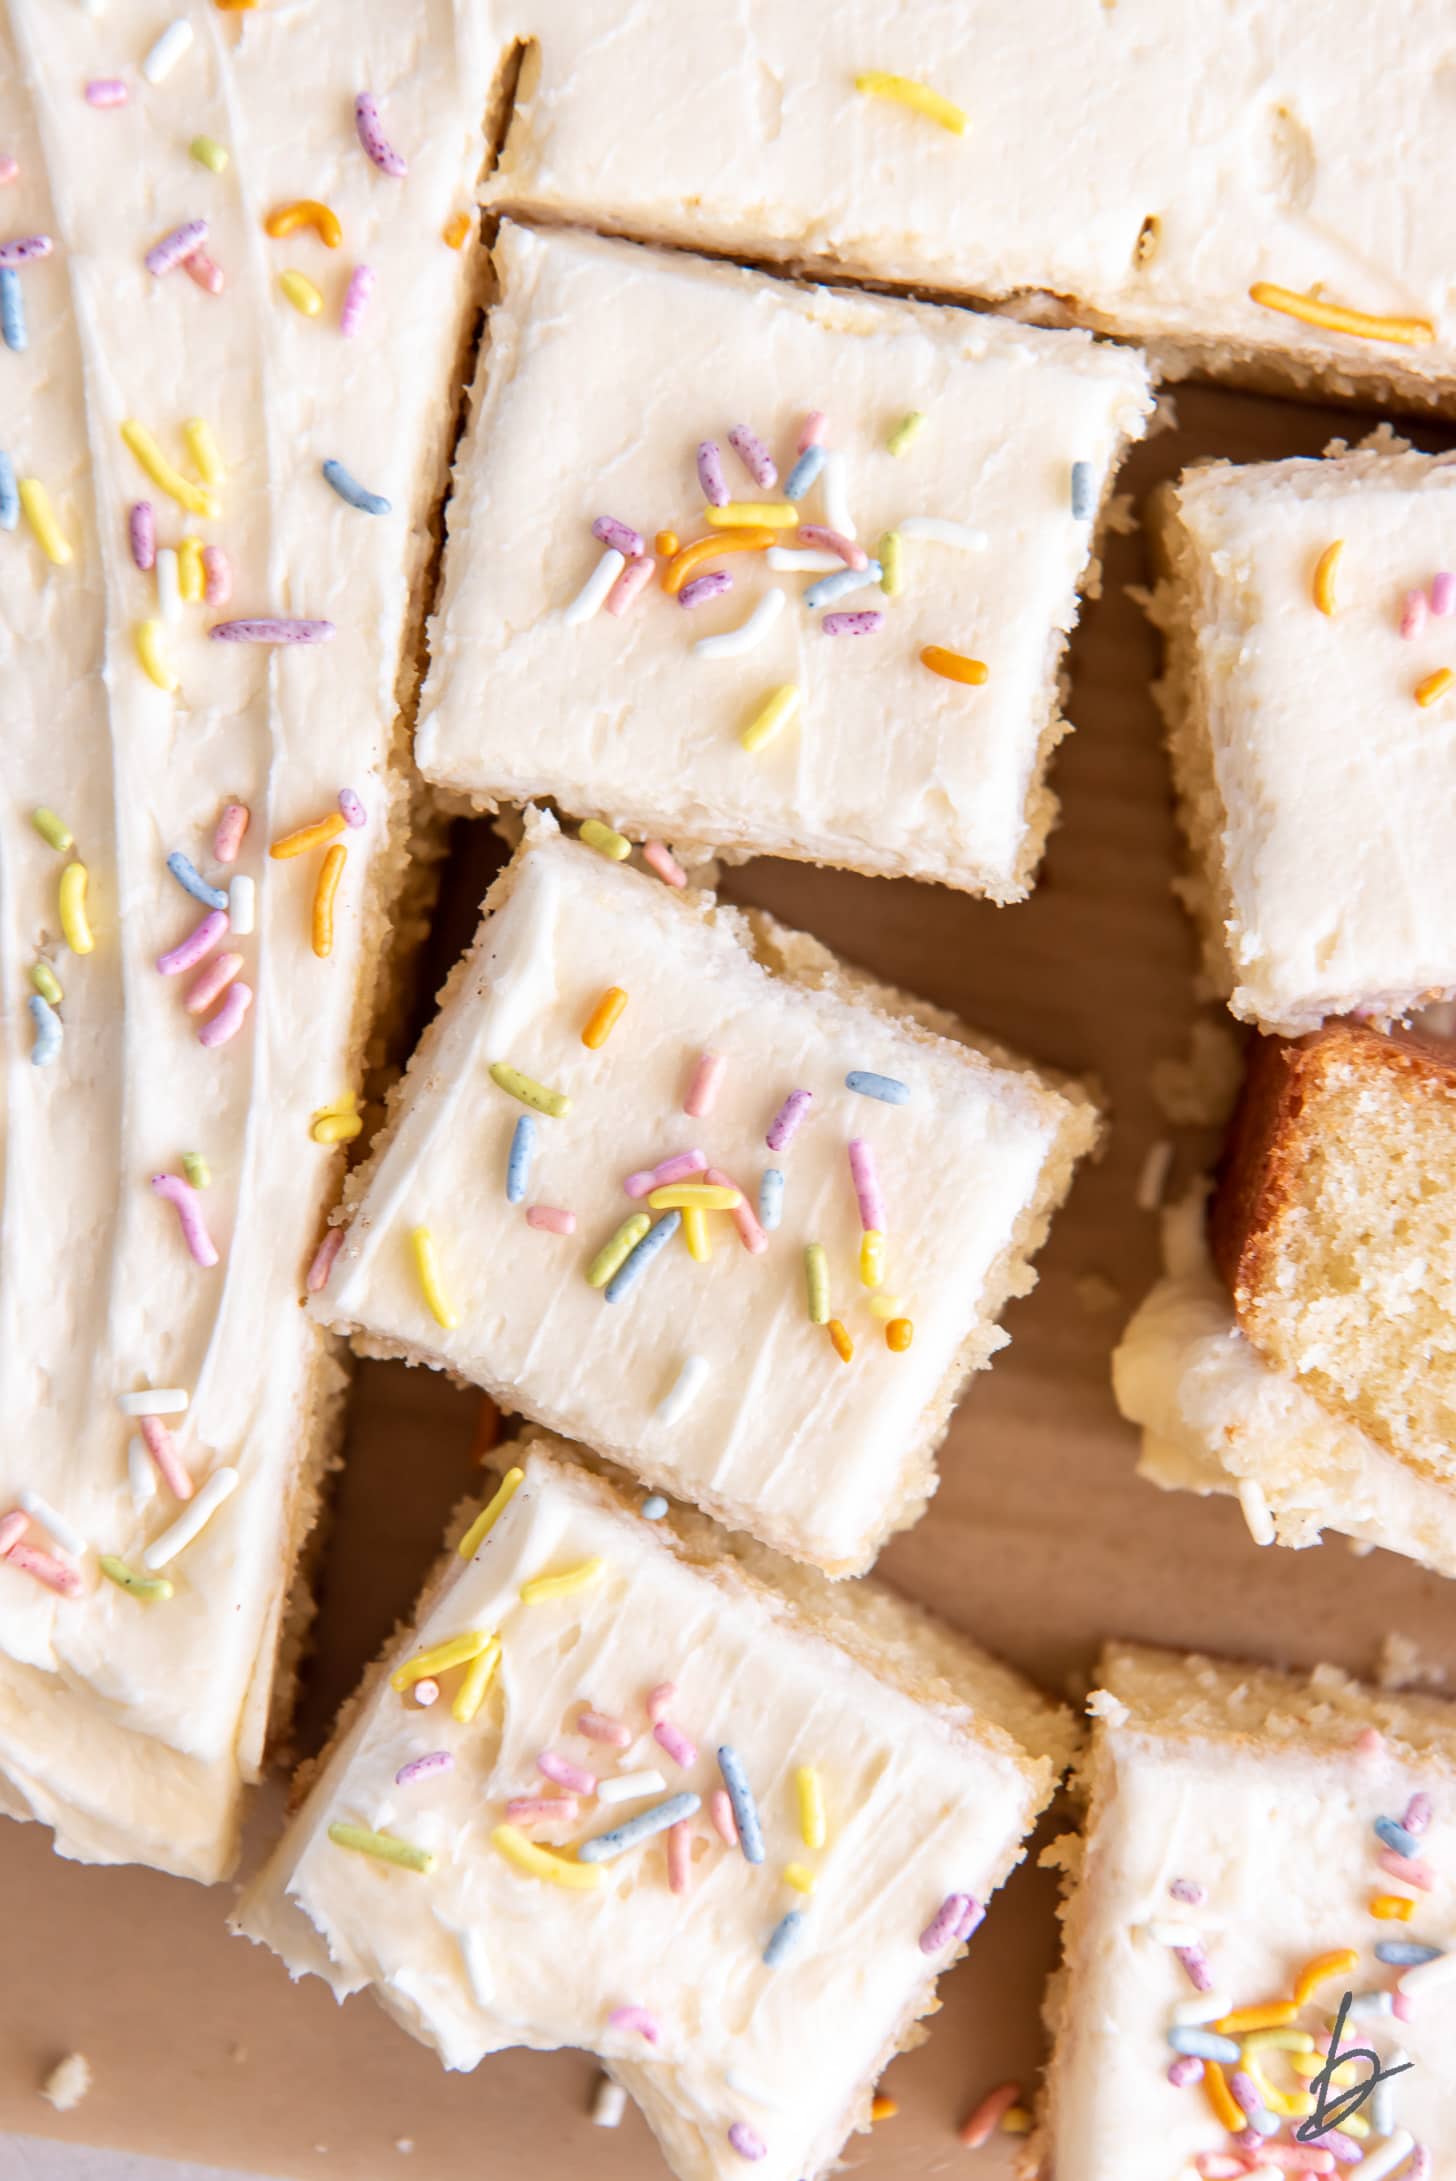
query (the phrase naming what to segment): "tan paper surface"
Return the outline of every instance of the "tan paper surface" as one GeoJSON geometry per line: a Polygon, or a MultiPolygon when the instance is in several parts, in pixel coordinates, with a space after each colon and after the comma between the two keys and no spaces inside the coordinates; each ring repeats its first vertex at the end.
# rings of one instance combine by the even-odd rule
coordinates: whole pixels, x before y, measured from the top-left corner
{"type": "MultiPolygon", "coordinates": [[[[1078,1693],[1104,1636],[1137,1637],[1306,1665],[1324,1657],[1369,1674],[1387,1634],[1398,1631],[1456,1680],[1456,1588],[1382,1553],[1359,1559],[1337,1540],[1303,1555],[1252,1547],[1235,1504],[1163,1495],[1133,1476],[1134,1436],[1115,1417],[1106,1361],[1117,1330],[1156,1272],[1156,1220],[1134,1209],[1134,1185],[1149,1142],[1175,1135],[1174,1188],[1197,1172],[1210,1139],[1167,1127],[1148,1086],[1153,1063],[1185,1052],[1194,1011],[1192,939],[1168,891],[1176,863],[1167,774],[1148,686],[1157,664],[1152,634],[1124,587],[1146,577],[1140,537],[1113,539],[1105,592],[1077,637],[1070,713],[1079,728],[1055,766],[1064,809],[1041,887],[1030,904],[1000,911],[939,889],[760,862],[732,875],[727,890],[807,927],[847,954],[1048,1063],[1100,1078],[1113,1108],[1108,1156],[1081,1179],[1041,1261],[1041,1286],[1008,1315],[1013,1344],[974,1385],[942,1453],[943,1486],[926,1521],[887,1552],[880,1571],[1057,1691],[1078,1693]]],[[[317,1982],[292,1988],[275,1960],[223,1932],[230,1896],[144,1873],[71,1867],[53,1858],[40,1828],[0,1824],[0,2128],[150,2150],[295,2177],[348,2176],[350,2181],[566,2181],[652,2181],[663,2169],[634,2114],[614,2135],[589,2125],[593,2063],[577,2055],[501,2055],[470,2077],[450,2077],[362,1997],[340,2009],[317,1982]],[[36,2093],[46,2069],[71,2048],[88,2053],[97,2084],[78,2112],[59,2117],[36,2093]]],[[[368,1364],[355,1383],[348,1466],[324,1576],[320,1638],[300,1739],[316,1747],[337,1702],[413,1597],[450,1505],[469,1486],[476,1401],[426,1374],[368,1364]]],[[[1024,1869],[995,1903],[968,1961],[946,1980],[930,2043],[888,2073],[901,2113],[849,2147],[848,2166],[871,2181],[961,2172],[994,2181],[1010,2169],[1009,2141],[975,2155],[958,2148],[953,2128],[988,2086],[1038,2066],[1040,1988],[1056,1952],[1051,1879],[1024,1869]]],[[[1180,426],[1138,451],[1124,481],[1135,496],[1192,458],[1317,453],[1335,432],[1357,437],[1369,420],[1199,389],[1176,394],[1180,426]]],[[[431,966],[441,972],[470,931],[491,849],[486,827],[462,827],[431,966]]]]}

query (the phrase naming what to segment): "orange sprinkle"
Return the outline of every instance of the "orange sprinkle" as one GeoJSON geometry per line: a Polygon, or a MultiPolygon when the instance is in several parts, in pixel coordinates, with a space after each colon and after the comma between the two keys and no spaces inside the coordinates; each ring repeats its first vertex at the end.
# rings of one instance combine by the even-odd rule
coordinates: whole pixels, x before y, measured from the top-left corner
{"type": "Polygon", "coordinates": [[[1451,668],[1443,667],[1430,674],[1417,684],[1414,693],[1416,703],[1425,709],[1441,698],[1456,680],[1456,673],[1451,668]]]}
{"type": "Polygon", "coordinates": [[[1330,1978],[1346,1974],[1358,1967],[1360,1956],[1356,1949],[1341,1949],[1327,1952],[1311,1959],[1298,1973],[1293,1988],[1293,2001],[1288,2014],[1278,2022],[1240,2023],[1240,2027],[1256,2028],[1282,2026],[1285,2020],[1291,2019],[1296,2009],[1305,2005],[1319,1985],[1330,1978]]]}
{"type": "Polygon", "coordinates": [[[963,2148],[980,2149],[990,2138],[999,2125],[1004,2114],[1020,2100],[1020,2085],[1009,2081],[991,2091],[971,2113],[958,2131],[958,2140],[963,2148]]]}
{"type": "Polygon", "coordinates": [[[471,230],[471,222],[469,216],[462,212],[452,216],[442,231],[442,240],[454,251],[462,248],[471,230]]]}
{"type": "Polygon", "coordinates": [[[1240,2134],[1247,2124],[1246,2117],[1229,2088],[1222,2064],[1206,2060],[1202,2082],[1209,2102],[1220,2123],[1231,2132],[1240,2134]]]}
{"type": "Polygon", "coordinates": [[[678,551],[680,542],[678,534],[670,529],[658,530],[655,536],[654,547],[656,554],[661,557],[670,558],[678,551]]]}
{"type": "Polygon", "coordinates": [[[1385,1894],[1373,1897],[1369,1905],[1369,1912],[1373,1917],[1384,1920],[1409,1921],[1416,1905],[1413,1897],[1385,1894]]]}
{"type": "Polygon", "coordinates": [[[1266,282],[1259,282],[1250,287],[1249,296],[1256,304],[1330,331],[1344,333],[1359,338],[1410,345],[1424,345],[1434,339],[1434,329],[1430,321],[1422,318],[1402,318],[1367,314],[1266,282]]]}
{"type": "Polygon", "coordinates": [[[282,837],[270,846],[270,857],[276,860],[287,860],[334,840],[346,830],[346,822],[341,814],[335,813],[321,820],[310,823],[282,837]]]}
{"type": "Polygon", "coordinates": [[[339,219],[329,206],[317,200],[297,200],[275,210],[265,221],[265,232],[273,239],[283,239],[301,227],[312,225],[325,245],[331,249],[339,247],[342,239],[342,228],[339,219]]]}
{"type": "Polygon", "coordinates": [[[1344,543],[1343,539],[1336,539],[1326,547],[1319,559],[1313,576],[1312,593],[1315,606],[1325,615],[1333,617],[1336,609],[1335,590],[1335,577],[1344,543]]]}
{"type": "Polygon", "coordinates": [[[604,991],[591,1012],[581,1032],[581,1043],[589,1049],[596,1050],[604,1044],[627,1005],[628,995],[623,988],[612,986],[604,991]]]}
{"type": "Polygon", "coordinates": [[[872,2099],[871,2120],[876,2123],[895,2117],[899,2110],[898,2101],[893,2097],[886,2094],[878,2094],[872,2099]]]}
{"type": "Polygon", "coordinates": [[[766,527],[753,526],[740,529],[728,529],[696,540],[680,548],[668,563],[663,576],[663,589],[674,596],[703,564],[726,554],[766,550],[778,542],[778,533],[766,527]]]}
{"type": "Polygon", "coordinates": [[[849,1363],[852,1359],[854,1351],[852,1339],[843,1323],[836,1318],[830,1318],[827,1322],[827,1329],[832,1343],[842,1362],[849,1363]]]}
{"type": "Polygon", "coordinates": [[[1335,1973],[1334,1965],[1353,1966],[1358,1956],[1342,1952],[1319,1957],[1305,1966],[1296,1982],[1297,2000],[1262,2003],[1238,2009],[1209,2026],[1216,2034],[1235,2037],[1249,2031],[1288,2026],[1307,1996],[1306,1981],[1312,1978],[1308,1990],[1325,1977],[1335,1973]]]}
{"type": "Polygon", "coordinates": [[[316,956],[322,959],[331,955],[333,944],[333,915],[335,898],[348,852],[342,844],[335,843],[328,851],[320,871],[314,899],[312,917],[312,947],[316,956]]]}
{"type": "Polygon", "coordinates": [[[988,680],[988,667],[982,662],[937,645],[928,645],[920,651],[921,662],[932,672],[945,679],[977,687],[988,680]]]}
{"type": "Polygon", "coordinates": [[[914,1332],[913,1321],[907,1318],[901,1317],[890,1320],[886,1325],[885,1332],[886,1344],[892,1352],[903,1353],[911,1346],[914,1332]]]}
{"type": "Polygon", "coordinates": [[[239,12],[251,10],[259,4],[259,0],[215,0],[215,4],[220,11],[229,12],[239,12]]]}

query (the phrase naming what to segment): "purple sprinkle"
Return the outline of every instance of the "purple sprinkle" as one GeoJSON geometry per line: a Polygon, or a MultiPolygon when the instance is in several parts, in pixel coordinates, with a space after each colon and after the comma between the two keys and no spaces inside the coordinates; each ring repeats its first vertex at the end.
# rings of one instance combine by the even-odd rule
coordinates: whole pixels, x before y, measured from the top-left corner
{"type": "Polygon", "coordinates": [[[885,618],[884,614],[877,610],[859,610],[826,614],[821,624],[824,633],[831,637],[850,637],[873,634],[879,630],[885,618]]]}
{"type": "Polygon", "coordinates": [[[595,519],[591,527],[593,537],[607,547],[620,551],[628,561],[638,559],[645,554],[645,541],[642,534],[627,524],[609,515],[602,515],[595,519]]]}
{"type": "Polygon", "coordinates": [[[1190,1906],[1201,1906],[1206,1899],[1206,1890],[1200,1882],[1186,1877],[1177,1877],[1170,1884],[1168,1890],[1171,1897],[1190,1906]]]}
{"type": "Polygon", "coordinates": [[[1207,1992],[1213,1988],[1213,1976],[1206,1952],[1201,1945],[1173,1949],[1195,1989],[1200,1992],[1207,1992]]]}
{"type": "Polygon", "coordinates": [[[145,254],[144,262],[147,270],[157,277],[163,276],[183,263],[198,252],[207,239],[209,231],[208,221],[199,218],[185,223],[167,233],[145,254]]]}
{"type": "Polygon", "coordinates": [[[724,476],[720,452],[716,442],[705,440],[699,444],[696,457],[698,479],[705,498],[711,506],[723,506],[729,502],[729,490],[724,476]]]}
{"type": "Polygon", "coordinates": [[[1431,612],[1438,617],[1448,617],[1456,608],[1456,574],[1442,572],[1435,575],[1431,584],[1431,612]]]}
{"type": "Polygon", "coordinates": [[[1237,2149],[1248,2152],[1256,2151],[1261,2147],[1263,2139],[1257,2130],[1250,2127],[1232,2133],[1232,2142],[1237,2149]]]}
{"type": "MultiPolygon", "coordinates": [[[[1333,2128],[1320,2135],[1300,2138],[1308,2146],[1329,2151],[1338,2162],[1352,2164],[1359,2162],[1364,2155],[1358,2143],[1348,2136],[1333,2128]]],[[[1252,2140],[1247,2147],[1256,2149],[1261,2141],[1253,2130],[1247,2132],[1252,2140]]]]}
{"type": "Polygon", "coordinates": [[[396,1785],[405,1786],[453,1767],[453,1756],[448,1750],[438,1750],[421,1756],[407,1763],[398,1770],[395,1776],[396,1785]]]}
{"type": "Polygon", "coordinates": [[[782,1150],[796,1133],[808,1110],[813,1094],[807,1089],[794,1089],[786,1097],[768,1131],[765,1140],[767,1147],[774,1152],[782,1150]]]}
{"type": "Polygon", "coordinates": [[[919,1945],[922,1954],[929,1955],[937,1952],[955,1939],[969,1907],[975,1906],[971,1896],[953,1892],[945,1898],[933,1918],[920,1934],[919,1945]]]}
{"type": "Polygon", "coordinates": [[[867,1232],[886,1232],[886,1223],[884,1202],[879,1183],[872,1145],[867,1140],[855,1138],[848,1143],[848,1157],[851,1176],[858,1203],[862,1228],[867,1232]]]}
{"type": "Polygon", "coordinates": [[[678,594],[678,606],[690,611],[723,595],[732,588],[732,576],[725,570],[713,570],[687,583],[678,594]]]}
{"type": "Polygon", "coordinates": [[[1204,2062],[1194,2055],[1181,2055],[1172,2062],[1167,2071],[1167,2081],[1176,2088],[1183,2088],[1201,2081],[1204,2073],[1204,2062]]]}
{"type": "Polygon", "coordinates": [[[537,1757],[537,1768],[544,1776],[573,1793],[588,1797],[595,1795],[597,1784],[596,1776],[584,1768],[548,1748],[537,1757]]]}
{"type": "Polygon", "coordinates": [[[743,2122],[736,2122],[728,2129],[728,2140],[732,2148],[745,2160],[756,2162],[766,2157],[766,2145],[753,2129],[743,2122]]]}
{"type": "Polygon", "coordinates": [[[339,791],[338,800],[339,809],[349,827],[355,829],[363,828],[367,821],[367,816],[363,803],[352,788],[346,787],[339,791]]]}
{"type": "Polygon", "coordinates": [[[129,96],[128,85],[120,78],[102,78],[89,81],[85,86],[84,95],[87,103],[94,108],[107,109],[119,107],[127,103],[129,96]]]}
{"type": "Polygon", "coordinates": [[[671,1759],[683,1769],[688,1769],[697,1761],[697,1748],[686,1734],[669,1719],[661,1719],[654,1724],[653,1731],[654,1738],[671,1759]]]}
{"type": "Polygon", "coordinates": [[[129,546],[134,565],[142,572],[150,572],[155,566],[155,528],[152,505],[145,500],[133,504],[129,511],[128,524],[129,546]]]}
{"type": "Polygon", "coordinates": [[[1410,1799],[1403,1818],[1403,1827],[1409,1833],[1418,1838],[1426,1832],[1431,1822],[1432,1807],[1429,1795],[1423,1791],[1417,1791],[1410,1799]]]}
{"type": "Polygon", "coordinates": [[[53,238],[43,234],[38,234],[0,245],[0,267],[16,267],[46,258],[53,252],[53,238]]]}
{"type": "Polygon", "coordinates": [[[1242,2110],[1251,2117],[1263,2111],[1263,2100],[1251,2077],[1241,2068],[1236,2068],[1228,2075],[1228,2085],[1231,2093],[1242,2110]]]}
{"type": "Polygon", "coordinates": [[[355,121],[360,142],[367,155],[379,170],[392,178],[403,178],[408,172],[407,162],[392,146],[384,132],[376,100],[369,93],[359,93],[355,101],[355,121]]]}
{"type": "Polygon", "coordinates": [[[341,310],[340,331],[342,337],[351,338],[357,333],[376,283],[376,274],[368,264],[360,264],[354,268],[349,280],[341,310]]]}
{"type": "Polygon", "coordinates": [[[975,1897],[967,1895],[965,1908],[958,1923],[954,1936],[958,1944],[967,1941],[984,1919],[986,1909],[975,1897]]]}
{"type": "Polygon", "coordinates": [[[775,487],[778,480],[777,468],[765,445],[747,425],[737,425],[727,434],[728,442],[740,458],[756,485],[765,490],[775,487]]]}
{"type": "Polygon", "coordinates": [[[335,625],[327,620],[308,620],[277,617],[261,617],[214,624],[208,633],[214,640],[267,645],[317,644],[331,640],[335,633],[335,625]]]}

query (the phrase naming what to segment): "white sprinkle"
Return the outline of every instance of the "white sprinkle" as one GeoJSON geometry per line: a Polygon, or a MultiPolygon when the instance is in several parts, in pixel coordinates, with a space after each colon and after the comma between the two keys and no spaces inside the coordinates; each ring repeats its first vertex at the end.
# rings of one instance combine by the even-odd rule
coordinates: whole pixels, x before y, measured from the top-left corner
{"type": "Polygon", "coordinates": [[[156,1473],[143,1440],[138,1434],[129,1439],[127,1452],[129,1489],[134,1511],[143,1512],[155,1496],[157,1489],[156,1473]]]}
{"type": "Polygon", "coordinates": [[[255,882],[251,876],[239,874],[231,879],[228,890],[229,903],[228,910],[230,928],[233,936],[246,936],[252,934],[255,928],[256,906],[256,893],[255,882]]]}
{"type": "Polygon", "coordinates": [[[825,550],[782,547],[770,547],[764,556],[768,568],[775,572],[828,573],[840,570],[846,565],[841,557],[825,550]]]}
{"type": "Polygon", "coordinates": [[[169,622],[176,622],[182,613],[178,571],[178,554],[174,548],[160,546],[155,553],[155,576],[159,610],[162,618],[169,622]]]}
{"type": "Polygon", "coordinates": [[[606,1804],[614,1804],[662,1792],[666,1786],[666,1779],[658,1770],[646,1769],[641,1771],[598,1778],[597,1801],[606,1804]]]}
{"type": "Polygon", "coordinates": [[[895,526],[903,537],[919,538],[969,551],[985,551],[990,543],[987,533],[958,522],[929,516],[912,516],[903,519],[895,526]]]}
{"type": "Polygon", "coordinates": [[[1358,2167],[1360,2181],[1385,2181],[1410,2155],[1414,2148],[1414,2139],[1410,2131],[1401,2128],[1362,2158],[1358,2167]]]}
{"type": "Polygon", "coordinates": [[[1233,2001],[1227,1994],[1212,1992],[1179,2003],[1172,2009],[1172,2018],[1176,2026],[1195,2027],[1220,2019],[1233,2011],[1233,2001]]]}
{"type": "Polygon", "coordinates": [[[185,1412],[189,1404],[189,1395],[186,1389],[177,1387],[144,1388],[118,1396],[118,1408],[123,1415],[133,1417],[167,1415],[185,1412]]]}
{"type": "Polygon", "coordinates": [[[146,1568],[153,1572],[165,1566],[181,1551],[194,1540],[219,1507],[237,1489],[240,1479],[236,1469],[226,1465],[213,1472],[184,1510],[183,1514],[146,1549],[143,1556],[146,1568]]]}
{"type": "Polygon", "coordinates": [[[622,2086],[604,2074],[599,2081],[594,2100],[591,2117],[594,2124],[604,2128],[617,2128],[622,2122],[628,2097],[622,2086]]]}
{"type": "Polygon", "coordinates": [[[141,71],[148,84],[161,84],[191,46],[194,34],[191,23],[184,18],[177,18],[159,36],[141,64],[141,71]]]}
{"type": "Polygon", "coordinates": [[[1398,1980],[1398,1988],[1402,1994],[1414,1997],[1445,1986],[1456,1977],[1456,1948],[1440,1957],[1406,1969],[1398,1980]]]}
{"type": "Polygon", "coordinates": [[[728,2088],[767,2110],[776,2111],[783,2110],[783,2101],[774,2094],[766,2090],[752,2078],[735,2069],[726,2071],[724,2080],[728,2088]]]}
{"type": "Polygon", "coordinates": [[[624,555],[616,548],[608,548],[602,554],[594,570],[576,596],[563,610],[562,619],[567,626],[578,626],[596,615],[602,606],[618,575],[626,564],[624,555]]]}
{"type": "Polygon", "coordinates": [[[59,1547],[66,1553],[78,1559],[87,1551],[87,1542],[64,1517],[39,1493],[25,1488],[18,1493],[18,1501],[23,1510],[46,1529],[59,1547]]]}
{"type": "Polygon", "coordinates": [[[1141,1168],[1136,1188],[1135,1200],[1138,1209],[1144,1212],[1155,1212],[1161,1205],[1173,1155],[1173,1143],[1167,1139],[1160,1139],[1149,1146],[1141,1168]]]}
{"type": "MultiPolygon", "coordinates": [[[[1395,2135],[1395,2081],[1389,2075],[1377,2083],[1370,2100],[1370,2117],[1373,2130],[1377,2136],[1388,2138],[1395,2135]]],[[[1394,2070],[1411,2064],[1409,2052],[1397,2047],[1388,2055],[1387,2068],[1394,2070]]]]}
{"type": "Polygon", "coordinates": [[[709,1374],[710,1367],[706,1358],[699,1354],[693,1354],[686,1358],[671,1389],[658,1405],[655,1419],[669,1427],[681,1420],[696,1399],[709,1374]]]}
{"type": "Polygon", "coordinates": [[[104,11],[104,0],[79,0],[84,11],[92,17],[99,19],[104,11]]]}
{"type": "Polygon", "coordinates": [[[1201,1945],[1202,1935],[1196,1926],[1173,1920],[1154,1920],[1144,1925],[1143,1930],[1153,1943],[1168,1948],[1193,1948],[1201,1945]]]}
{"type": "Polygon", "coordinates": [[[735,629],[698,640],[693,648],[696,655],[707,660],[741,655],[757,645],[776,621],[784,606],[786,595],[782,587],[775,586],[766,591],[746,620],[735,629]]]}
{"type": "Polygon", "coordinates": [[[1262,1547],[1274,1544],[1276,1533],[1274,1519],[1262,1486],[1254,1478],[1244,1478],[1238,1485],[1238,1498],[1250,1535],[1256,1544],[1262,1547]]]}
{"type": "Polygon", "coordinates": [[[820,472],[821,500],[826,526],[843,537],[853,540],[857,537],[857,530],[849,510],[847,476],[844,454],[838,450],[828,454],[820,472]]]}

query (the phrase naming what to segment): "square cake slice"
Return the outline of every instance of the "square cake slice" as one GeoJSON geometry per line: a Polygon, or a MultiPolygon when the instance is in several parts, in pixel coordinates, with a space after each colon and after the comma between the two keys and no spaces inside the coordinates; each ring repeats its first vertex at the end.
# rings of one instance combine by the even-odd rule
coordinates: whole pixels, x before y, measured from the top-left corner
{"type": "Polygon", "coordinates": [[[416,746],[425,775],[486,805],[542,797],[638,834],[936,880],[1007,902],[1027,894],[1056,806],[1044,773],[1059,736],[1062,655],[1093,560],[1096,523],[1125,443],[1141,435],[1152,402],[1146,365],[1135,352],[950,309],[782,283],[675,253],[504,224],[495,251],[500,287],[482,354],[472,428],[456,467],[443,592],[416,746]]]}
{"type": "Polygon", "coordinates": [[[1028,1263],[1098,1126],[1088,1096],[975,1044],[953,1019],[869,982],[803,935],[674,890],[560,835],[552,819],[531,814],[523,845],[488,897],[483,923],[397,1093],[391,1129],[352,1185],[352,1217],[315,1313],[369,1349],[439,1365],[784,1552],[838,1574],[862,1571],[890,1531],[915,1520],[934,1486],[933,1453],[964,1377],[1001,1346],[1000,1309],[1034,1282],[1028,1263]]]}
{"type": "Polygon", "coordinates": [[[874,1585],[837,1586],[729,1542],[697,1516],[645,1522],[604,1479],[566,1461],[567,1448],[534,1435],[485,1511],[468,1524],[408,1631],[348,1708],[302,1809],[240,1904],[236,1926],[343,1995],[365,1989],[454,2070],[511,2045],[592,2050],[635,2097],[680,2181],[727,2181],[750,2165],[763,2181],[796,2181],[826,2172],[852,2129],[866,2125],[875,2078],[933,2004],[934,1979],[958,1956],[1068,1762],[1074,1733],[1069,1717],[961,1637],[874,1585]]]}
{"type": "Polygon", "coordinates": [[[1417,454],[1380,435],[1366,447],[1329,458],[1192,469],[1159,496],[1156,521],[1164,573],[1152,607],[1168,646],[1161,693],[1195,875],[1190,890],[1211,976],[1237,1015],[1294,1035],[1356,1008],[1386,1018],[1456,990],[1456,870],[1442,817],[1456,787],[1456,460],[1417,454]]]}
{"type": "Polygon", "coordinates": [[[1419,2181],[1442,2170],[1456,2130],[1456,1709],[1437,1699],[1379,1694],[1326,1667],[1300,1679],[1257,1668],[1119,1646],[1103,1657],[1085,1785],[1089,1800],[1085,1841],[1061,1844],[1072,1873],[1065,1915],[1065,1964],[1049,2010],[1055,2037],[1045,2120],[1047,2167],[1061,2181],[1238,2181],[1245,2175],[1354,2173],[1373,2181],[1419,2181]]]}

